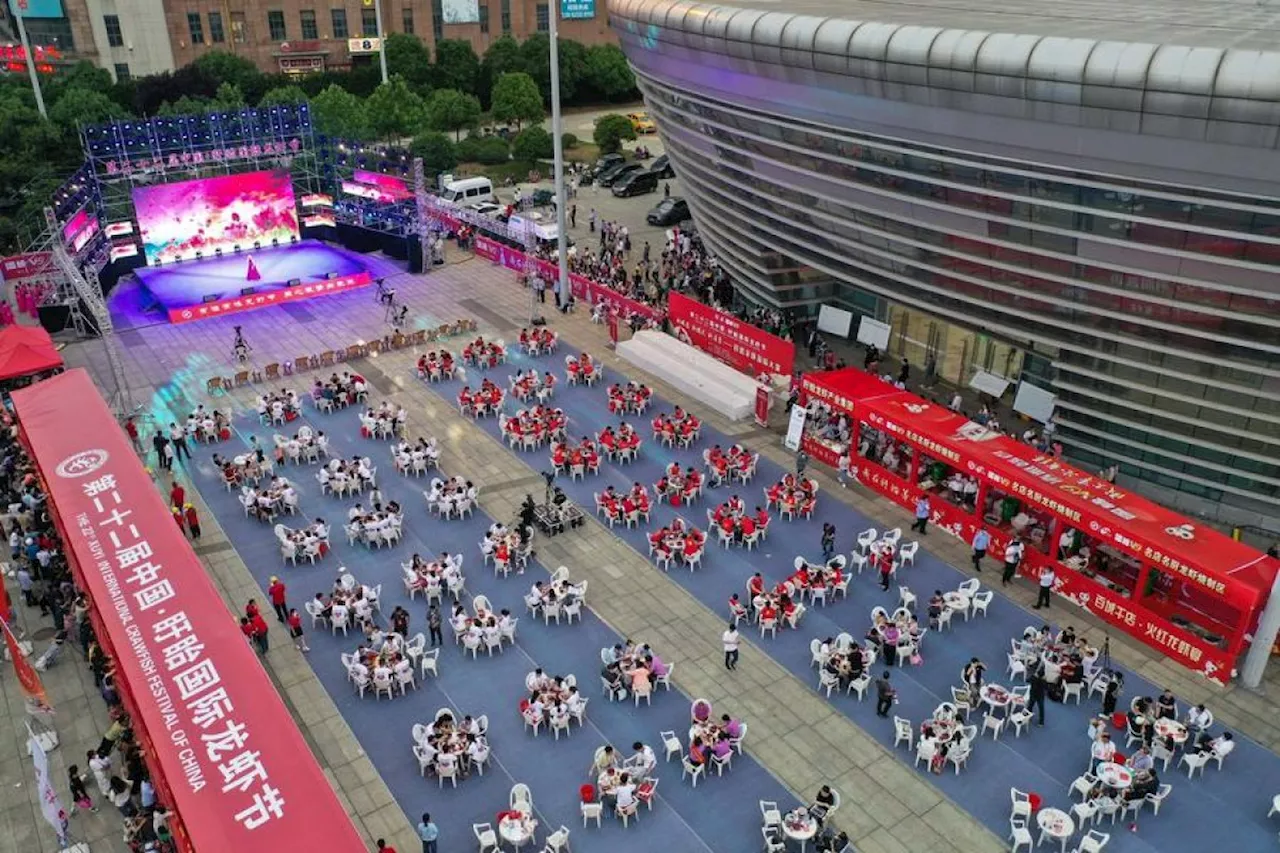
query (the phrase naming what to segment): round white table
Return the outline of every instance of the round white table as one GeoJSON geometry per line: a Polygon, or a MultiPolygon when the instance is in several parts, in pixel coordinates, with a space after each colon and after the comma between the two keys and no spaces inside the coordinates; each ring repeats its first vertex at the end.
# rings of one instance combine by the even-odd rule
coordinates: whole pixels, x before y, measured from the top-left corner
{"type": "Polygon", "coordinates": [[[1158,718],[1154,724],[1154,729],[1157,734],[1162,739],[1171,737],[1175,744],[1181,744],[1186,742],[1189,736],[1188,728],[1180,722],[1172,719],[1164,718],[1158,718]]]}
{"type": "Polygon", "coordinates": [[[963,592],[955,591],[943,593],[943,598],[944,602],[949,609],[953,611],[964,612],[970,608],[971,598],[963,592]]]}
{"type": "Polygon", "coordinates": [[[508,818],[503,820],[499,823],[499,835],[503,841],[510,843],[517,851],[524,845],[532,841],[536,831],[536,822],[529,820],[513,820],[508,818]]]}
{"type": "Polygon", "coordinates": [[[1070,815],[1056,808],[1043,808],[1037,814],[1037,822],[1041,831],[1037,846],[1041,846],[1046,838],[1052,838],[1060,841],[1062,850],[1065,852],[1067,842],[1075,831],[1075,825],[1070,815]]]}
{"type": "Polygon", "coordinates": [[[1009,690],[998,684],[986,683],[980,689],[980,699],[990,707],[993,715],[999,710],[1006,708],[1013,700],[1013,695],[1009,690]]]}
{"type": "Polygon", "coordinates": [[[819,826],[817,820],[805,812],[802,818],[792,814],[783,815],[782,829],[786,837],[799,842],[801,853],[806,849],[807,841],[815,836],[819,826]]]}
{"type": "Polygon", "coordinates": [[[1119,790],[1128,789],[1133,783],[1133,774],[1131,770],[1123,765],[1112,762],[1104,762],[1099,764],[1095,772],[1098,779],[1104,786],[1119,790]]]}

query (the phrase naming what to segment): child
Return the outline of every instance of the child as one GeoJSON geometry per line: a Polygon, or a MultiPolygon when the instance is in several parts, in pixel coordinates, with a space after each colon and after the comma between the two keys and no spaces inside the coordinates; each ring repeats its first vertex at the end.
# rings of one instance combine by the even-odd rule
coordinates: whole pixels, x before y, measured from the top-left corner
{"type": "Polygon", "coordinates": [[[185,505],[185,515],[187,526],[193,540],[198,541],[201,537],[201,531],[199,518],[196,510],[190,502],[185,505]]]}
{"type": "Polygon", "coordinates": [[[310,650],[305,640],[301,619],[295,607],[289,611],[287,619],[287,624],[290,635],[294,639],[295,648],[302,652],[309,652],[310,650]]]}
{"type": "Polygon", "coordinates": [[[95,814],[99,810],[95,807],[86,789],[84,778],[79,772],[77,765],[70,765],[68,771],[70,792],[73,801],[80,809],[87,809],[95,814]]]}
{"type": "Polygon", "coordinates": [[[850,472],[851,460],[850,452],[847,451],[839,456],[838,467],[838,479],[842,488],[847,488],[847,483],[850,472]]]}

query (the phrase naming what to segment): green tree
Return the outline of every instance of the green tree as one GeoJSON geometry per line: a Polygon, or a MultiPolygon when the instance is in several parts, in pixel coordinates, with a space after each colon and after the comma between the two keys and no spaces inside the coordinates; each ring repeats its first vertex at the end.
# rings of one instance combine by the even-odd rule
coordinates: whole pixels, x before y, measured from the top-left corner
{"type": "MultiPolygon", "coordinates": [[[[519,45],[520,56],[523,69],[537,84],[545,103],[550,102],[550,43],[548,33],[536,33],[519,45]]],[[[563,102],[573,102],[578,95],[580,86],[586,75],[586,47],[580,43],[570,39],[559,38],[560,92],[563,102]]]]}
{"type": "Polygon", "coordinates": [[[97,124],[115,119],[128,117],[129,113],[104,93],[92,90],[75,88],[64,91],[48,109],[48,115],[51,122],[67,133],[69,139],[76,139],[76,132],[79,126],[97,124]]]}
{"type": "Polygon", "coordinates": [[[191,67],[222,83],[228,83],[238,86],[242,92],[267,91],[259,86],[259,80],[265,76],[251,60],[223,50],[213,50],[202,55],[191,63],[191,67]]]}
{"type": "Polygon", "coordinates": [[[258,107],[265,107],[281,105],[292,105],[306,103],[308,99],[305,92],[298,85],[288,85],[270,89],[263,95],[258,107]]]}
{"type": "Polygon", "coordinates": [[[237,109],[247,106],[247,100],[242,90],[236,83],[224,82],[218,88],[212,103],[218,108],[237,109]]]}
{"type": "Polygon", "coordinates": [[[520,132],[514,140],[511,148],[514,159],[524,161],[546,160],[552,157],[554,152],[554,143],[551,134],[540,125],[533,125],[520,132]]]}
{"type": "Polygon", "coordinates": [[[617,45],[607,44],[588,47],[586,55],[584,83],[605,100],[614,100],[635,94],[636,87],[634,75],[622,51],[617,45]]]}
{"type": "Polygon", "coordinates": [[[431,175],[452,170],[458,164],[458,154],[454,142],[444,133],[432,131],[418,135],[411,143],[410,150],[414,156],[422,158],[426,174],[431,175]]]}
{"type": "Polygon", "coordinates": [[[400,76],[414,88],[430,86],[433,70],[430,52],[424,43],[415,36],[402,33],[393,33],[385,38],[385,49],[389,73],[400,76]]]}
{"type": "Polygon", "coordinates": [[[514,122],[518,128],[524,121],[537,122],[542,120],[545,116],[542,98],[533,79],[527,74],[517,72],[502,74],[495,82],[492,95],[492,115],[497,122],[514,122]]]}
{"type": "Polygon", "coordinates": [[[463,93],[454,89],[437,89],[431,96],[426,105],[426,112],[428,123],[432,129],[439,131],[451,131],[455,133],[455,139],[459,139],[461,130],[476,127],[481,112],[479,101],[472,95],[463,93]]]}
{"type": "Polygon", "coordinates": [[[83,89],[108,94],[114,86],[110,73],[86,60],[81,60],[67,70],[62,72],[55,78],[54,85],[46,88],[47,93],[52,92],[56,98],[57,93],[73,89],[83,89]]]}
{"type": "Polygon", "coordinates": [[[482,60],[476,94],[487,108],[491,103],[492,88],[502,74],[524,71],[520,52],[519,43],[509,35],[503,35],[491,43],[482,60]]]}
{"type": "Polygon", "coordinates": [[[420,131],[425,122],[425,108],[421,97],[411,89],[403,76],[395,75],[386,83],[380,85],[365,102],[371,130],[377,137],[389,140],[414,135],[420,131]]]}
{"type": "Polygon", "coordinates": [[[466,94],[475,95],[480,73],[480,60],[469,41],[457,39],[443,39],[436,44],[436,58],[433,74],[434,85],[438,88],[454,89],[466,94]]]}
{"type": "Polygon", "coordinates": [[[334,137],[355,140],[366,139],[369,134],[368,114],[365,101],[334,82],[310,99],[312,118],[316,128],[321,133],[334,137]]]}
{"type": "Polygon", "coordinates": [[[510,148],[507,142],[500,137],[495,136],[483,137],[471,135],[457,145],[458,159],[463,162],[475,162],[487,165],[496,165],[508,162],[510,158],[510,148]]]}
{"type": "Polygon", "coordinates": [[[156,114],[160,116],[176,116],[197,114],[207,112],[215,108],[214,102],[207,98],[185,95],[174,101],[161,104],[156,114]]]}
{"type": "Polygon", "coordinates": [[[601,153],[615,153],[621,150],[623,141],[636,140],[636,134],[629,119],[625,115],[609,114],[599,118],[596,122],[593,135],[594,142],[600,149],[601,153]]]}

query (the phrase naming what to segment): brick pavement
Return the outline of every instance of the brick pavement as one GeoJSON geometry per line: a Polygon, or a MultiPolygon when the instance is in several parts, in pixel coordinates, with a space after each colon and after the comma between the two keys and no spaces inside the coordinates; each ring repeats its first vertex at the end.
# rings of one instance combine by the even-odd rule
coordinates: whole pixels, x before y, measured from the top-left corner
{"type": "MultiPolygon", "coordinates": [[[[756,758],[799,796],[807,798],[821,781],[835,782],[846,798],[839,821],[866,853],[906,851],[986,851],[1000,848],[1001,842],[823,700],[813,689],[765,656],[745,637],[742,669],[732,676],[722,669],[719,641],[722,620],[594,520],[583,530],[539,545],[545,563],[572,565],[575,575],[595,579],[592,609],[621,634],[645,634],[680,648],[675,681],[683,691],[740,709],[752,728],[750,748],[756,758]]],[[[401,849],[415,849],[408,822],[302,657],[280,636],[269,655],[269,668],[344,801],[369,838],[383,836],[401,849]]],[[[448,469],[481,483],[483,509],[499,518],[512,518],[537,473],[478,428],[456,417],[453,405],[410,378],[415,353],[405,350],[362,361],[382,395],[403,403],[411,413],[410,430],[438,436],[448,469]]],[[[205,379],[228,374],[229,320],[142,329],[122,352],[131,374],[150,384],[139,390],[150,405],[183,406],[206,400],[205,379]]],[[[432,273],[419,285],[402,284],[400,294],[426,325],[477,315],[483,333],[511,336],[529,317],[529,293],[515,285],[513,275],[472,259],[432,273]]],[[[313,302],[294,312],[264,311],[238,317],[255,347],[255,362],[282,361],[384,334],[383,310],[371,301],[345,299],[340,312],[313,302]]],[[[1236,687],[1219,689],[1117,636],[1111,646],[1117,661],[1189,698],[1209,701],[1221,721],[1275,749],[1280,742],[1279,685],[1274,677],[1258,695],[1236,687]]],[[[229,605],[237,609],[246,597],[263,595],[207,510],[202,554],[229,605]]],[[[646,377],[661,395],[699,411],[713,426],[783,465],[789,458],[775,432],[726,422],[666,385],[646,377]]],[[[606,331],[579,314],[548,317],[567,345],[603,357],[607,366],[638,374],[605,349],[606,331]]],[[[862,489],[841,490],[824,472],[818,474],[826,490],[884,526],[902,525],[908,513],[862,489]]],[[[105,377],[100,345],[92,342],[69,347],[66,358],[105,377]]],[[[967,546],[955,540],[934,536],[929,550],[957,566],[967,566],[967,546]]],[[[1010,597],[1027,605],[1035,592],[1019,587],[1010,597]]],[[[252,387],[233,393],[240,407],[249,405],[252,387]]],[[[290,381],[294,388],[311,380],[305,375],[290,381]]],[[[0,839],[0,853],[8,853],[7,839],[0,839]]]]}

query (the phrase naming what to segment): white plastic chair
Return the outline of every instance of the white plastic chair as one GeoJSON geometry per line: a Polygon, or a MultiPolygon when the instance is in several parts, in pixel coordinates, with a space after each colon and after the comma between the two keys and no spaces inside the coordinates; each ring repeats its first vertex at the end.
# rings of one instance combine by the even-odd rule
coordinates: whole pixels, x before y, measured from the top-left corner
{"type": "Polygon", "coordinates": [[[1010,853],[1016,853],[1024,844],[1030,851],[1033,846],[1033,838],[1025,820],[1019,819],[1010,819],[1011,832],[1009,838],[1014,843],[1010,853]]]}
{"type": "Polygon", "coordinates": [[[491,849],[500,853],[501,849],[497,836],[490,823],[482,823],[480,824],[473,824],[473,832],[479,844],[479,853],[486,853],[491,849]]]}
{"type": "Polygon", "coordinates": [[[905,743],[909,750],[913,742],[913,729],[910,721],[902,717],[894,716],[894,723],[895,737],[894,748],[898,747],[901,743],[905,743]]]}
{"type": "Polygon", "coordinates": [[[678,737],[674,731],[661,731],[660,734],[665,752],[665,760],[669,762],[672,756],[679,756],[683,754],[683,749],[678,737]]]}

